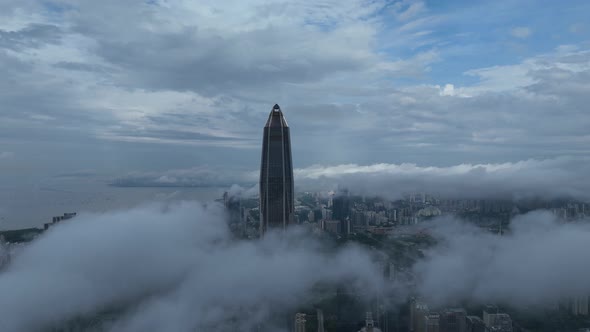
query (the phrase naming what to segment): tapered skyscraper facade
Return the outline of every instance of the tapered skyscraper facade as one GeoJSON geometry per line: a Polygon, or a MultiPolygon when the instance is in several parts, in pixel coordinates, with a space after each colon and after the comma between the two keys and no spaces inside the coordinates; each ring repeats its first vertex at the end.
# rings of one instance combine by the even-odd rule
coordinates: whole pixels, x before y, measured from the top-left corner
{"type": "Polygon", "coordinates": [[[289,128],[281,110],[276,103],[271,111],[264,129],[261,161],[260,182],[260,233],[262,237],[269,229],[274,228],[285,229],[289,223],[293,222],[294,212],[294,187],[289,128]]]}

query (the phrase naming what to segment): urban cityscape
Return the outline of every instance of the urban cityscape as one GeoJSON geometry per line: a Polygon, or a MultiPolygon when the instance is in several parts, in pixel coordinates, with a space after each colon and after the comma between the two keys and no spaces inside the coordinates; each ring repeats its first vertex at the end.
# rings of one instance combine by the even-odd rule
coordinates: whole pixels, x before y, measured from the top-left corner
{"type": "Polygon", "coordinates": [[[590,112],[590,4],[587,0],[555,1],[499,0],[490,2],[413,0],[264,0],[230,1],[143,0],[131,1],[5,0],[0,5],[0,328],[0,332],[169,332],[590,332],[590,112]]]}
{"type": "MultiPolygon", "coordinates": [[[[252,197],[239,192],[230,194],[227,190],[218,201],[226,210],[226,221],[235,241],[260,241],[268,231],[282,233],[294,228],[304,231],[305,236],[315,238],[336,248],[352,243],[368,249],[386,285],[377,296],[365,297],[343,284],[317,285],[314,291],[316,300],[306,304],[299,304],[301,310],[293,313],[279,311],[271,314],[267,323],[259,322],[253,331],[271,331],[278,327],[296,332],[311,331],[418,331],[422,332],[525,331],[590,331],[589,295],[584,294],[526,308],[514,307],[509,303],[493,304],[471,301],[467,298],[451,303],[429,303],[428,294],[421,293],[414,267],[440,239],[436,233],[436,223],[446,223],[445,217],[451,216],[486,233],[496,237],[512,236],[511,221],[521,215],[538,210],[548,211],[560,224],[588,223],[590,204],[570,199],[548,201],[538,200],[520,200],[446,199],[430,193],[408,193],[401,199],[393,201],[376,196],[355,195],[353,190],[346,188],[320,192],[295,192],[289,128],[279,105],[275,105],[271,111],[263,132],[259,195],[252,197]]],[[[0,271],[10,268],[11,261],[26,245],[60,222],[75,222],[76,212],[67,213],[53,218],[42,227],[0,232],[0,271]]],[[[82,317],[53,326],[51,331],[74,331],[109,329],[109,322],[117,320],[124,310],[120,308],[108,308],[97,316],[82,317]]]]}

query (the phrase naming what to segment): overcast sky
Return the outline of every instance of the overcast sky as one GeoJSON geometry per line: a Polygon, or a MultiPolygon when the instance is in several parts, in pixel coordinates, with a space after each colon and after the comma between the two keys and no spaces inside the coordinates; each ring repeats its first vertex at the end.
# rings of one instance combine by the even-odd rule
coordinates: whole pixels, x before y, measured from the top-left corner
{"type": "MultiPolygon", "coordinates": [[[[326,0],[178,1],[69,1],[3,0],[0,5],[0,169],[3,178],[21,181],[64,174],[120,177],[133,172],[167,172],[171,170],[259,170],[262,127],[273,104],[279,102],[292,129],[293,160],[295,168],[332,167],[344,164],[362,165],[415,163],[419,167],[514,163],[531,159],[541,162],[569,158],[587,165],[590,142],[590,3],[586,1],[505,1],[478,2],[326,0]]],[[[588,176],[588,172],[576,173],[577,177],[588,176]]]]}

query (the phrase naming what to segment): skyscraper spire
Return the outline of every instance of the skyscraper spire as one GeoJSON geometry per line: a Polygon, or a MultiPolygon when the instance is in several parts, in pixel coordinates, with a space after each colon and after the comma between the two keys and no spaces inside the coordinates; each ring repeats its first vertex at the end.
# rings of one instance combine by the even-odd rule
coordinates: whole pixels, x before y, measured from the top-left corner
{"type": "Polygon", "coordinates": [[[284,229],[293,221],[294,209],[294,188],[289,127],[278,104],[275,104],[270,113],[263,132],[263,138],[260,177],[260,235],[263,236],[269,228],[275,228],[284,229]]]}

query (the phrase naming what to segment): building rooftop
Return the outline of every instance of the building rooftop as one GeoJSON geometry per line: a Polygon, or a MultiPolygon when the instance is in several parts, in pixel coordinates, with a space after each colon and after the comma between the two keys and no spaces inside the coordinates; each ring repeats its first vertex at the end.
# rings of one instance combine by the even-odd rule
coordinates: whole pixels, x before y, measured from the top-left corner
{"type": "Polygon", "coordinates": [[[288,127],[287,121],[286,120],[278,104],[275,104],[269,115],[269,117],[265,126],[266,127],[277,128],[288,127]]]}

